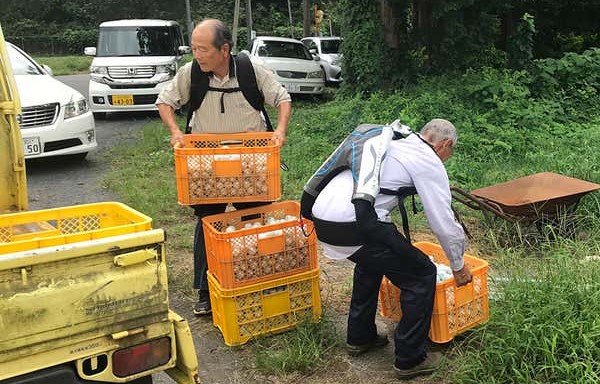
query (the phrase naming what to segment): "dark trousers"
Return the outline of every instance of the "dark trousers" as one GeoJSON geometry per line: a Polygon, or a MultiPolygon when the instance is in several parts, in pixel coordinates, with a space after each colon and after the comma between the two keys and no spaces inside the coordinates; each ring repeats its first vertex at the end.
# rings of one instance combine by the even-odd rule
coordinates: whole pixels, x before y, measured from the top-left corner
{"type": "MultiPolygon", "coordinates": [[[[197,217],[197,221],[195,229],[193,246],[194,260],[194,275],[193,288],[202,291],[208,291],[208,285],[207,272],[208,268],[204,235],[202,224],[202,218],[208,216],[225,212],[227,205],[226,203],[213,204],[199,205],[192,206],[197,217]]],[[[238,210],[270,204],[270,202],[246,202],[244,203],[235,203],[231,204],[238,210]]]]}
{"type": "Polygon", "coordinates": [[[348,320],[347,343],[360,346],[373,340],[377,333],[375,322],[380,284],[384,275],[401,290],[400,302],[402,313],[402,318],[396,327],[394,336],[396,365],[401,369],[410,368],[419,363],[426,357],[425,345],[426,346],[432,314],[436,282],[436,268],[427,255],[407,243],[406,254],[397,254],[385,247],[373,245],[365,245],[347,259],[356,263],[354,270],[353,289],[348,320]]]}

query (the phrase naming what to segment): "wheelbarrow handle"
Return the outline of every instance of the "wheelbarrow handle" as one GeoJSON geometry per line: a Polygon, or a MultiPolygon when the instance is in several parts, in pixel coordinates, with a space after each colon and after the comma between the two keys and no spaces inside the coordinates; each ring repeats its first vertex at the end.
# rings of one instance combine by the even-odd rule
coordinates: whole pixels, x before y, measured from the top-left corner
{"type": "Polygon", "coordinates": [[[510,221],[514,221],[513,217],[503,212],[502,208],[498,204],[478,198],[475,196],[457,187],[452,187],[451,185],[450,189],[452,194],[452,198],[461,203],[472,209],[477,210],[484,210],[492,213],[506,220],[510,221]]]}

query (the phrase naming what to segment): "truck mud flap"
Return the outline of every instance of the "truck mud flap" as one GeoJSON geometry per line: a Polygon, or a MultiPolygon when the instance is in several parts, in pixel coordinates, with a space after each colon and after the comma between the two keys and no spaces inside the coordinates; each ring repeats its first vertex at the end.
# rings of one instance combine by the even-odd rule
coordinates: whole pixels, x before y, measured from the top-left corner
{"type": "Polygon", "coordinates": [[[172,323],[175,331],[177,358],[176,366],[166,371],[169,376],[179,384],[199,384],[198,369],[198,362],[191,332],[187,321],[175,312],[169,310],[169,319],[172,323]]]}

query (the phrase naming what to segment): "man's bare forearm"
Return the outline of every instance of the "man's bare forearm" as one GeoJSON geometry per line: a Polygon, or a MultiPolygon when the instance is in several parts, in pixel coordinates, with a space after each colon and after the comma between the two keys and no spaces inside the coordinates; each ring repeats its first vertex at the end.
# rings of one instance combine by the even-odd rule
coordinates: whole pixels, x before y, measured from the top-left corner
{"type": "Polygon", "coordinates": [[[174,146],[178,144],[183,147],[185,144],[182,133],[177,123],[174,109],[170,105],[166,104],[159,104],[157,105],[159,112],[159,114],[163,122],[169,130],[171,135],[171,145],[174,146]]]}

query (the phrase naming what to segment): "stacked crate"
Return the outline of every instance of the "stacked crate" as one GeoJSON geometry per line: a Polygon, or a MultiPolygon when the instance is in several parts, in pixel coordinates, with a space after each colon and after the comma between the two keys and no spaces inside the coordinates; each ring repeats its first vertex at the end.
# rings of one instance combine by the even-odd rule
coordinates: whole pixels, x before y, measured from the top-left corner
{"type": "MultiPolygon", "coordinates": [[[[256,336],[286,330],[305,320],[316,321],[321,315],[316,239],[311,222],[299,225],[300,207],[296,201],[280,201],[254,208],[232,211],[202,218],[207,255],[208,276],[213,322],[221,331],[227,345],[239,345],[256,336]]],[[[281,198],[279,148],[272,140],[272,133],[247,133],[226,135],[186,135],[186,147],[175,149],[175,160],[179,203],[186,204],[228,203],[256,201],[274,201],[281,198]]]]}

